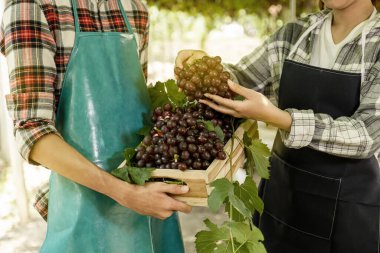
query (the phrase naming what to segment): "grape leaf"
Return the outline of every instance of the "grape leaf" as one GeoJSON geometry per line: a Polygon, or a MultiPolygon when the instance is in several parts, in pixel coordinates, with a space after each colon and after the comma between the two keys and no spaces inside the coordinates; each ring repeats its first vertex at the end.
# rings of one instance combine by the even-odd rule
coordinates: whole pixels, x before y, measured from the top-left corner
{"type": "Polygon", "coordinates": [[[133,183],[140,185],[143,185],[149,180],[154,169],[148,168],[142,168],[132,167],[128,167],[130,177],[131,177],[133,183]]]}
{"type": "Polygon", "coordinates": [[[247,161],[244,167],[246,169],[249,176],[253,176],[253,167],[261,178],[269,179],[269,163],[270,151],[266,144],[262,143],[261,139],[255,139],[251,140],[245,132],[243,137],[243,141],[245,146],[245,152],[247,159],[247,161]]]}
{"type": "Polygon", "coordinates": [[[150,86],[148,89],[153,108],[157,107],[162,106],[167,103],[171,103],[174,107],[182,107],[187,101],[186,97],[183,93],[179,91],[177,86],[174,80],[169,80],[165,82],[157,82],[154,86],[150,86]]]}
{"type": "Polygon", "coordinates": [[[206,129],[209,131],[214,131],[219,139],[223,141],[224,141],[225,137],[223,130],[221,129],[219,125],[215,127],[211,121],[199,120],[197,121],[200,122],[204,124],[206,129]]]}
{"type": "Polygon", "coordinates": [[[111,171],[111,174],[129,183],[134,184],[143,185],[149,180],[154,169],[146,168],[139,168],[127,166],[123,166],[125,167],[118,168],[111,171]]]}
{"type": "Polygon", "coordinates": [[[204,222],[209,229],[209,231],[201,231],[196,234],[196,241],[195,241],[197,253],[223,252],[233,252],[231,251],[227,251],[228,247],[228,244],[222,242],[230,240],[229,229],[225,227],[218,228],[215,224],[211,223],[207,218],[204,222]]]}
{"type": "Polygon", "coordinates": [[[228,199],[230,203],[244,218],[249,219],[251,218],[253,214],[246,206],[243,201],[234,194],[234,192],[230,192],[228,196],[228,199]]]}
{"type": "Polygon", "coordinates": [[[224,133],[220,126],[219,125],[215,127],[215,132],[218,138],[222,141],[224,141],[225,137],[224,133]]]}
{"type": "Polygon", "coordinates": [[[136,153],[136,150],[131,148],[127,148],[126,150],[125,148],[124,154],[125,160],[126,158],[126,164],[127,166],[131,166],[132,165],[131,162],[132,159],[136,153]]]}
{"type": "Polygon", "coordinates": [[[120,179],[125,181],[129,183],[133,183],[132,182],[129,176],[129,172],[127,168],[128,167],[120,167],[122,168],[118,168],[111,171],[111,174],[120,179]]]}
{"type": "Polygon", "coordinates": [[[261,199],[258,194],[258,190],[256,184],[251,177],[246,177],[246,178],[243,184],[238,187],[235,186],[235,192],[234,190],[235,195],[239,197],[244,203],[247,208],[253,213],[256,209],[260,214],[262,214],[264,207],[263,201],[261,199]]]}
{"type": "MultiPolygon", "coordinates": [[[[238,182],[234,182],[234,195],[243,202],[245,206],[250,212],[252,216],[256,209],[260,214],[264,211],[263,210],[264,205],[261,199],[258,195],[258,190],[256,184],[251,177],[246,177],[245,182],[241,186],[238,182]]],[[[241,214],[239,210],[237,210],[233,204],[232,208],[227,200],[225,210],[229,215],[233,221],[239,222],[244,221],[246,217],[241,214]]],[[[250,218],[252,217],[247,217],[250,218]]]]}
{"type": "Polygon", "coordinates": [[[226,179],[224,178],[222,179],[218,179],[212,182],[210,186],[214,187],[208,199],[208,205],[211,211],[215,213],[219,210],[224,201],[230,193],[233,193],[234,188],[232,183],[226,179]]]}

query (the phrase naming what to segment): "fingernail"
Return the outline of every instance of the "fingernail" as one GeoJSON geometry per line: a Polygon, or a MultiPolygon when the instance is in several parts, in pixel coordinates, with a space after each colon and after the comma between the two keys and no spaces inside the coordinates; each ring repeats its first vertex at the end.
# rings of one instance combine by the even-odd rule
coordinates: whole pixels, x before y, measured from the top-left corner
{"type": "Polygon", "coordinates": [[[206,97],[210,97],[210,94],[209,93],[205,93],[204,96],[206,97]]]}
{"type": "Polygon", "coordinates": [[[189,187],[186,185],[181,187],[181,191],[185,193],[189,191],[189,187]]]}

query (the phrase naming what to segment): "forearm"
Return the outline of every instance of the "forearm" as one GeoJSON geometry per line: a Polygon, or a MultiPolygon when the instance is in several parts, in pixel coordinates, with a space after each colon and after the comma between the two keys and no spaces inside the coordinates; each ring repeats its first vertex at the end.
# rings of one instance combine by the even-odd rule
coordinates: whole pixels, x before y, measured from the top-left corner
{"type": "Polygon", "coordinates": [[[54,134],[48,134],[40,139],[33,147],[30,154],[30,159],[44,166],[73,181],[110,197],[116,200],[123,197],[118,195],[118,185],[123,184],[124,188],[126,183],[104,171],[88,160],[58,136],[54,134]]]}
{"type": "Polygon", "coordinates": [[[267,112],[266,118],[263,121],[267,123],[285,131],[288,132],[290,131],[292,123],[292,118],[290,114],[286,111],[280,109],[273,105],[270,105],[271,109],[270,107],[268,114],[267,112]]]}

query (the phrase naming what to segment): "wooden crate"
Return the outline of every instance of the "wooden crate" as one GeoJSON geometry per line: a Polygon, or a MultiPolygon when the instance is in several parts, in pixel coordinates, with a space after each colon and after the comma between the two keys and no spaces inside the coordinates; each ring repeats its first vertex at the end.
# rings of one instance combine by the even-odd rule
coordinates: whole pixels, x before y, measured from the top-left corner
{"type": "MultiPolygon", "coordinates": [[[[193,206],[207,206],[207,199],[212,190],[209,184],[217,179],[224,178],[231,180],[238,168],[242,167],[245,159],[244,146],[236,138],[234,141],[230,140],[225,144],[224,151],[228,154],[230,154],[232,149],[232,163],[228,158],[224,160],[219,160],[215,159],[210,165],[207,170],[190,170],[184,171],[169,169],[157,169],[153,171],[152,176],[154,178],[163,178],[180,180],[184,182],[189,186],[190,190],[188,193],[175,197],[175,198],[193,206]]],[[[243,138],[244,130],[241,126],[236,129],[235,134],[241,141],[243,138]]],[[[248,131],[252,133],[257,132],[257,122],[253,121],[250,121],[250,127],[248,131]]]]}

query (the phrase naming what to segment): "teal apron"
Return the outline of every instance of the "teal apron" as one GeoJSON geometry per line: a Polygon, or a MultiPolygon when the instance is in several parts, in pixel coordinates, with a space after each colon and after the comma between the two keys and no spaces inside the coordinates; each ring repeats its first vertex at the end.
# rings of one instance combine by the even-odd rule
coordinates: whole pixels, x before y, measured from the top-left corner
{"type": "MultiPolygon", "coordinates": [[[[109,171],[119,165],[123,160],[122,150],[128,147],[134,147],[142,140],[137,133],[148,121],[150,113],[150,102],[141,66],[138,58],[136,41],[130,23],[119,0],[117,0],[129,33],[109,32],[80,32],[76,1],[72,0],[73,11],[75,20],[76,38],[65,76],[57,114],[57,128],[67,142],[88,159],[104,170],[109,171]]],[[[141,215],[120,205],[108,197],[80,185],[52,172],[50,181],[48,225],[46,238],[40,252],[45,253],[104,253],[180,253],[184,251],[177,214],[164,221],[141,215]]]]}

